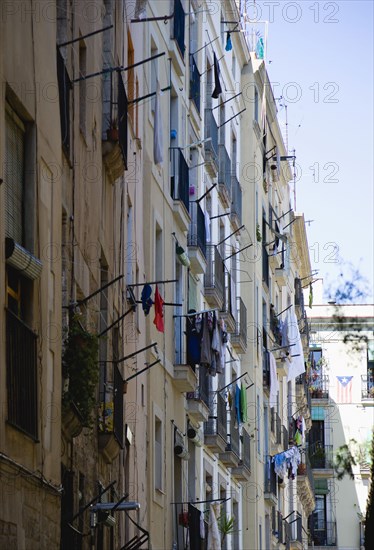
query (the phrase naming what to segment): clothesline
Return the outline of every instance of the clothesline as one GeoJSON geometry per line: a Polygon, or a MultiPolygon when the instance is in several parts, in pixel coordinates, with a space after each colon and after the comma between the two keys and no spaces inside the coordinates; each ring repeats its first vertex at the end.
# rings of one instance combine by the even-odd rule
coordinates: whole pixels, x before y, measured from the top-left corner
{"type": "Polygon", "coordinates": [[[215,311],[219,311],[219,308],[215,308],[213,309],[201,310],[201,311],[185,314],[177,314],[173,315],[174,318],[191,317],[205,313],[213,312],[215,311]]]}
{"type": "Polygon", "coordinates": [[[209,500],[188,501],[176,502],[171,502],[170,504],[174,505],[195,504],[203,504],[215,502],[225,502],[231,500],[231,497],[227,497],[229,498],[220,498],[209,500]]]}

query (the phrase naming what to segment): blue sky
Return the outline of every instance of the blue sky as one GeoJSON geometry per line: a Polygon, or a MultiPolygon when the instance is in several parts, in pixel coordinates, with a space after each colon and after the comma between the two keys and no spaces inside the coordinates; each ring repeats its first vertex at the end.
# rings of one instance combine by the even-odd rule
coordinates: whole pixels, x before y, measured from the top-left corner
{"type": "Polygon", "coordinates": [[[305,220],[313,220],[307,228],[310,254],[313,268],[320,270],[318,276],[331,281],[337,278],[342,267],[340,258],[355,265],[369,281],[371,296],[368,301],[373,301],[374,245],[373,211],[374,207],[373,182],[373,1],[309,2],[255,2],[263,20],[274,19],[269,23],[268,40],[268,71],[276,99],[283,96],[279,103],[279,118],[285,137],[285,103],[287,107],[288,119],[289,150],[296,149],[299,178],[296,185],[296,210],[305,213],[305,220]]]}

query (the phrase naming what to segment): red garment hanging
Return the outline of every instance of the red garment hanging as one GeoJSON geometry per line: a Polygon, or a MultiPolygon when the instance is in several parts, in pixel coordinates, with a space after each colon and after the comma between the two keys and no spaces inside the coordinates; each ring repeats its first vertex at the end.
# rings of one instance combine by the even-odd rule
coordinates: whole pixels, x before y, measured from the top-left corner
{"type": "Polygon", "coordinates": [[[159,293],[157,285],[156,284],[155,296],[154,300],[155,312],[155,317],[153,322],[159,332],[164,332],[164,328],[163,307],[164,301],[159,293]]]}

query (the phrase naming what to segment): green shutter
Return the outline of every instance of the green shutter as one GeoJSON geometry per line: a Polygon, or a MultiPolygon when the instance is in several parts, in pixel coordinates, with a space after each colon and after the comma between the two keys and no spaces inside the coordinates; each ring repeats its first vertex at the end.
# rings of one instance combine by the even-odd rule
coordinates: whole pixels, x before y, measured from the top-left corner
{"type": "Polygon", "coordinates": [[[312,420],[324,420],[325,418],[325,412],[323,407],[312,407],[312,420]]]}
{"type": "Polygon", "coordinates": [[[328,485],[327,483],[327,479],[315,479],[314,483],[315,487],[315,494],[318,495],[324,495],[329,493],[328,485]]]}

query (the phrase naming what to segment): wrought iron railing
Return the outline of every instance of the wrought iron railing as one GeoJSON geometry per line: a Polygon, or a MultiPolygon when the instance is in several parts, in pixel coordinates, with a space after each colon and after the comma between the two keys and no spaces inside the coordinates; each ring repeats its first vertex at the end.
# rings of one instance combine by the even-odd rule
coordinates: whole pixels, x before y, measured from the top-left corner
{"type": "Polygon", "coordinates": [[[268,287],[269,285],[269,256],[266,248],[263,244],[262,249],[262,278],[268,287]]]}
{"type": "Polygon", "coordinates": [[[170,173],[171,195],[173,199],[182,201],[188,213],[189,210],[189,168],[181,149],[177,148],[171,148],[170,151],[171,169],[170,173]]]}
{"type": "Polygon", "coordinates": [[[284,543],[284,538],[285,540],[284,534],[284,530],[283,519],[282,515],[280,511],[277,511],[277,537],[280,544],[284,543]]]}
{"type": "Polygon", "coordinates": [[[229,197],[231,197],[231,161],[228,153],[224,144],[219,144],[219,164],[218,183],[224,185],[229,197]]]}
{"type": "Polygon", "coordinates": [[[309,381],[309,390],[312,398],[319,399],[328,399],[329,395],[329,379],[328,375],[318,375],[315,379],[309,381]]]}
{"type": "Polygon", "coordinates": [[[190,399],[201,400],[206,404],[209,409],[210,407],[209,397],[210,393],[210,376],[205,366],[200,366],[198,371],[199,375],[199,380],[198,385],[195,391],[187,393],[187,398],[190,399]]]}
{"type": "Polygon", "coordinates": [[[37,423],[37,335],[20,319],[8,309],[6,311],[6,373],[8,400],[8,421],[36,439],[38,434],[37,423]]]}
{"type": "Polygon", "coordinates": [[[117,71],[118,85],[118,99],[117,97],[118,105],[118,135],[119,143],[125,167],[127,170],[128,152],[128,102],[126,92],[121,73],[121,71],[117,71]]]}
{"type": "Polygon", "coordinates": [[[70,91],[72,87],[68,72],[66,68],[65,62],[60,50],[57,46],[57,74],[59,93],[60,120],[62,145],[68,157],[70,153],[70,91]]]}
{"type": "Polygon", "coordinates": [[[190,98],[193,100],[198,111],[200,114],[200,104],[201,100],[200,85],[200,74],[193,56],[191,56],[190,73],[190,98]]]}
{"type": "Polygon", "coordinates": [[[361,395],[362,399],[374,399],[374,375],[372,374],[368,374],[366,375],[362,375],[361,378],[361,395]]]}
{"type": "Polygon", "coordinates": [[[235,332],[231,336],[231,340],[232,344],[240,343],[243,348],[247,349],[247,310],[245,305],[243,301],[240,297],[237,297],[237,304],[236,325],[235,332]]]}
{"type": "Polygon", "coordinates": [[[251,438],[248,432],[244,429],[243,428],[242,435],[242,451],[241,458],[244,466],[246,466],[249,471],[251,467],[250,446],[251,438]]]}
{"type": "Polygon", "coordinates": [[[311,467],[315,469],[329,469],[333,468],[333,445],[325,445],[321,442],[317,442],[309,447],[308,451],[311,467]]]}
{"type": "Polygon", "coordinates": [[[231,196],[231,216],[236,216],[240,225],[242,218],[242,190],[239,182],[236,175],[231,175],[231,187],[232,191],[231,196]]]}
{"type": "Polygon", "coordinates": [[[301,461],[299,465],[298,464],[298,469],[297,473],[299,479],[299,476],[305,476],[308,478],[312,492],[314,493],[314,488],[315,486],[314,481],[314,477],[312,471],[312,467],[310,462],[309,457],[307,454],[303,453],[301,456],[301,461]]]}
{"type": "Polygon", "coordinates": [[[174,0],[174,6],[173,29],[173,37],[177,44],[181,54],[184,58],[185,46],[185,15],[181,1],[182,0],[174,0]]]}
{"type": "Polygon", "coordinates": [[[230,428],[229,441],[228,450],[230,450],[234,452],[239,458],[240,455],[240,445],[239,443],[240,439],[239,428],[235,418],[235,416],[232,411],[230,419],[230,428]]]}
{"type": "Polygon", "coordinates": [[[275,428],[276,444],[281,444],[282,440],[282,423],[281,419],[278,414],[278,413],[275,412],[274,414],[275,418],[275,428]]]}
{"type": "Polygon", "coordinates": [[[271,456],[267,456],[265,461],[264,482],[264,493],[271,493],[277,497],[277,477],[274,468],[274,464],[271,456]]]}
{"type": "Polygon", "coordinates": [[[189,208],[191,219],[188,236],[188,246],[195,247],[199,247],[204,257],[206,258],[206,238],[205,221],[205,217],[203,212],[199,204],[195,202],[190,202],[189,208]]]}
{"type": "Polygon", "coordinates": [[[315,517],[311,515],[310,526],[310,532],[311,538],[315,546],[337,546],[337,537],[336,522],[325,521],[315,517]]]}
{"type": "Polygon", "coordinates": [[[218,126],[215,120],[213,113],[211,109],[205,109],[204,116],[204,124],[205,126],[204,139],[211,138],[210,140],[205,143],[205,151],[210,152],[215,159],[218,159],[218,151],[219,153],[218,144],[218,126]]]}
{"type": "Polygon", "coordinates": [[[270,388],[270,359],[269,354],[264,348],[263,351],[262,357],[263,373],[263,386],[267,388],[270,388]]]}
{"type": "Polygon", "coordinates": [[[217,402],[215,406],[210,406],[212,415],[209,420],[204,423],[204,433],[207,435],[220,435],[225,442],[227,439],[227,418],[226,403],[224,398],[217,392],[216,397],[217,402]]]}
{"type": "Polygon", "coordinates": [[[124,381],[117,365],[115,365],[108,367],[106,363],[102,365],[103,385],[102,398],[99,410],[99,433],[113,434],[117,440],[121,447],[123,447],[123,427],[124,423],[123,390],[124,381]],[[113,374],[108,377],[107,369],[113,368],[113,374]]]}
{"type": "Polygon", "coordinates": [[[287,450],[289,447],[289,433],[287,428],[286,428],[283,424],[282,429],[283,448],[285,450],[287,450]]]}
{"type": "Polygon", "coordinates": [[[217,246],[213,245],[207,245],[206,249],[207,269],[204,275],[204,288],[214,289],[218,292],[222,300],[224,295],[225,279],[224,263],[220,254],[217,246]]]}

